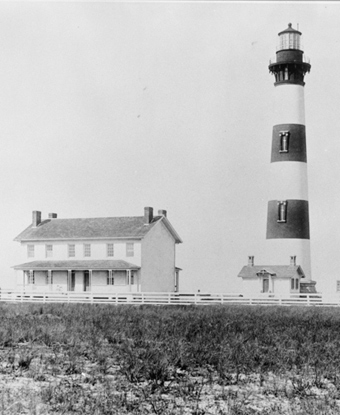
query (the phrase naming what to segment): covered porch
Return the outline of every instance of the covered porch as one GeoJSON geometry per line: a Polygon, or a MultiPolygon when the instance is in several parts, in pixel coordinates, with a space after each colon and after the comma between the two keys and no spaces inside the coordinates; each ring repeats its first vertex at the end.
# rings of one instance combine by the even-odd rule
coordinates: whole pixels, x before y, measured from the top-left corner
{"type": "Polygon", "coordinates": [[[122,260],[67,260],[65,261],[34,261],[18,265],[14,267],[17,273],[17,287],[24,290],[46,292],[44,291],[61,292],[92,292],[96,293],[111,292],[140,292],[140,267],[122,260]]]}

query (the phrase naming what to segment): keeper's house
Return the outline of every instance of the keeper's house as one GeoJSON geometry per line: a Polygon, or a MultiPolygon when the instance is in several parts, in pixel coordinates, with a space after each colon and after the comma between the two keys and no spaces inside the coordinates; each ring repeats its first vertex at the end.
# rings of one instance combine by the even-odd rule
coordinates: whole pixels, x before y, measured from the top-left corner
{"type": "Polygon", "coordinates": [[[28,290],[65,292],[70,291],[78,292],[89,291],[97,293],[110,292],[169,292],[178,291],[179,284],[178,280],[179,270],[175,265],[175,246],[183,241],[169,222],[166,210],[159,210],[157,216],[153,216],[153,208],[145,207],[144,216],[128,217],[58,219],[56,213],[51,213],[47,220],[41,220],[41,212],[34,210],[32,224],[14,239],[22,245],[27,262],[14,266],[17,274],[17,288],[28,290]]]}

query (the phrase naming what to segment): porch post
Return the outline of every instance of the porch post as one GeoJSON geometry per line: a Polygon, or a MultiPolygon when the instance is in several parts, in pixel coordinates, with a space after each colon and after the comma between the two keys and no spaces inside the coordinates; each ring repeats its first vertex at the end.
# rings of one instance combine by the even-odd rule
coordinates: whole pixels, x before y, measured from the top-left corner
{"type": "Polygon", "coordinates": [[[23,290],[25,290],[26,280],[26,272],[27,271],[23,270],[23,290]]]}
{"type": "Polygon", "coordinates": [[[129,292],[131,292],[131,270],[128,270],[128,278],[129,288],[129,292]]]}

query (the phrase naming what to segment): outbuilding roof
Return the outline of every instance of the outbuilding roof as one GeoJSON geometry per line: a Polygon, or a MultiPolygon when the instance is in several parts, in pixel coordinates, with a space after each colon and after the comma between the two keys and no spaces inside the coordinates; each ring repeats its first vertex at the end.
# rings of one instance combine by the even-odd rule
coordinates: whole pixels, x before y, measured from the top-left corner
{"type": "Polygon", "coordinates": [[[28,241],[59,240],[94,239],[141,239],[154,227],[156,223],[162,221],[174,238],[177,244],[183,242],[177,233],[171,225],[167,218],[163,216],[155,216],[150,223],[146,224],[143,216],[135,217],[116,217],[94,218],[58,219],[48,219],[43,221],[37,226],[30,225],[13,240],[21,242],[28,241]]]}
{"type": "Polygon", "coordinates": [[[292,278],[297,276],[303,277],[304,275],[302,268],[298,265],[276,265],[272,266],[266,265],[256,265],[252,266],[244,266],[238,275],[238,277],[245,278],[258,278],[262,274],[268,273],[275,278],[292,278]]]}
{"type": "Polygon", "coordinates": [[[65,260],[63,261],[34,261],[14,266],[13,268],[19,270],[90,270],[136,270],[140,268],[140,267],[134,264],[121,260],[65,260]]]}

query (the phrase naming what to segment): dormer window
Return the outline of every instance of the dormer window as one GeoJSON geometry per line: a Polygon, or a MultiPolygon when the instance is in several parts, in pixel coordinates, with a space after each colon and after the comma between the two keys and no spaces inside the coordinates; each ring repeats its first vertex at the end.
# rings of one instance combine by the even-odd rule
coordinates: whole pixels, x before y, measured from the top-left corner
{"type": "Polygon", "coordinates": [[[280,131],[279,135],[280,137],[280,148],[279,152],[282,153],[287,153],[289,150],[289,138],[290,134],[289,131],[280,131]]]}
{"type": "Polygon", "coordinates": [[[287,220],[287,202],[285,201],[279,201],[278,204],[278,218],[277,222],[281,223],[285,223],[287,220]]]}

